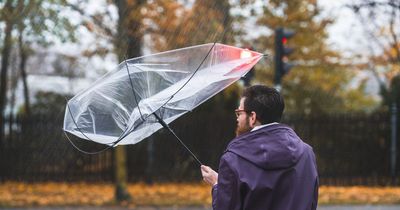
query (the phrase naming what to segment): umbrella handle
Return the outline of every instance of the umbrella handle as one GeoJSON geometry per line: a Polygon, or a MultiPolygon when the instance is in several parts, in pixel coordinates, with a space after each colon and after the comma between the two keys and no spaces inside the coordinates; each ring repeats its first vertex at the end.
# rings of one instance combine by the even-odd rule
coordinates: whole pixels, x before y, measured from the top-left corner
{"type": "Polygon", "coordinates": [[[155,113],[153,113],[153,114],[161,125],[174,135],[179,142],[190,154],[197,162],[200,166],[203,165],[202,163],[195,155],[183,142],[175,133],[164,120],[163,120],[155,113]]]}

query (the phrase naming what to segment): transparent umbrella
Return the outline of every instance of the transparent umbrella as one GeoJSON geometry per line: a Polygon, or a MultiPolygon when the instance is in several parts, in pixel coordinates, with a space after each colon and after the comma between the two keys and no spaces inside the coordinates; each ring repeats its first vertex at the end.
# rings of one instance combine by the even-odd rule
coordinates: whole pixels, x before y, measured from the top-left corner
{"type": "Polygon", "coordinates": [[[84,139],[107,145],[111,147],[119,145],[136,144],[163,127],[167,128],[176,136],[168,126],[174,120],[198,106],[246,74],[264,55],[257,52],[217,43],[209,43],[150,55],[126,60],[119,64],[118,68],[99,79],[89,88],[79,93],[68,101],[65,113],[63,130],[84,139]]]}

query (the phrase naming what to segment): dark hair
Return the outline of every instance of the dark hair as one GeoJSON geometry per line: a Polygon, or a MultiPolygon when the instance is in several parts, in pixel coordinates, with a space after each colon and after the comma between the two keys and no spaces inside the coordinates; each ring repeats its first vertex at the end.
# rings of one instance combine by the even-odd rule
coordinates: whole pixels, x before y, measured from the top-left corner
{"type": "Polygon", "coordinates": [[[266,124],[274,122],[280,122],[284,108],[284,102],[283,98],[278,91],[274,88],[269,87],[262,85],[255,85],[245,89],[242,95],[245,98],[244,103],[244,109],[246,112],[250,112],[254,111],[257,115],[257,119],[259,120],[261,124],[266,124]]]}

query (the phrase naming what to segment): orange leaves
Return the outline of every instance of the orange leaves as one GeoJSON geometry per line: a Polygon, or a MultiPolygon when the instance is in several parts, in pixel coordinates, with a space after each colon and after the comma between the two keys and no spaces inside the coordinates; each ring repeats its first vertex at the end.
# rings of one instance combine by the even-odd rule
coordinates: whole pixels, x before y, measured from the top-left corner
{"type": "MultiPolygon", "coordinates": [[[[98,183],[94,184],[88,183],[52,183],[54,182],[27,184],[29,183],[7,182],[0,185],[0,206],[60,206],[83,205],[88,205],[101,206],[114,204],[114,185],[107,183],[98,183]]],[[[142,205],[140,206],[151,205],[161,206],[168,205],[211,205],[211,200],[210,189],[208,185],[202,184],[162,184],[146,185],[142,183],[136,184],[128,184],[128,190],[134,199],[126,205],[142,205]]]]}
{"type": "Polygon", "coordinates": [[[76,183],[72,184],[66,183],[39,183],[31,184],[11,182],[7,182],[0,185],[0,206],[47,206],[70,205],[104,205],[113,200],[113,186],[110,184],[94,184],[76,183]]]}
{"type": "MultiPolygon", "coordinates": [[[[114,198],[114,186],[109,183],[55,183],[51,182],[45,183],[36,183],[32,184],[13,182],[7,182],[0,185],[0,206],[12,206],[16,207],[29,206],[83,206],[87,205],[96,206],[104,206],[115,205],[114,198]]],[[[183,184],[172,183],[148,185],[142,183],[128,184],[128,190],[133,199],[130,203],[125,203],[122,205],[135,206],[211,206],[211,190],[209,186],[202,183],[183,184]]],[[[391,204],[400,202],[400,187],[337,187],[321,186],[319,196],[319,204],[391,204]]]]}
{"type": "Polygon", "coordinates": [[[134,184],[128,186],[128,190],[133,197],[133,202],[137,205],[169,205],[167,206],[176,205],[184,206],[187,205],[211,205],[211,190],[209,186],[205,184],[170,184],[157,184],[150,186],[143,184],[134,184]]]}
{"type": "Polygon", "coordinates": [[[365,187],[361,186],[349,187],[337,187],[321,186],[319,192],[319,204],[340,204],[344,203],[349,204],[391,204],[400,202],[400,187],[365,187]]]}

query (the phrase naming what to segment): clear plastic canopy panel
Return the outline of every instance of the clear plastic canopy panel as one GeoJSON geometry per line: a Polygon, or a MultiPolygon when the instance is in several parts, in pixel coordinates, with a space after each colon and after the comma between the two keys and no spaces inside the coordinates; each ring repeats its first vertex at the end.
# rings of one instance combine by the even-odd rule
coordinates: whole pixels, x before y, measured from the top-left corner
{"type": "Polygon", "coordinates": [[[210,43],[131,59],[122,62],[114,71],[110,72],[98,80],[89,88],[81,92],[68,101],[66,108],[64,120],[64,130],[83,139],[114,146],[137,143],[162,128],[155,115],[157,115],[167,123],[171,122],[199,105],[245,75],[262,57],[260,53],[226,45],[210,43]]]}

